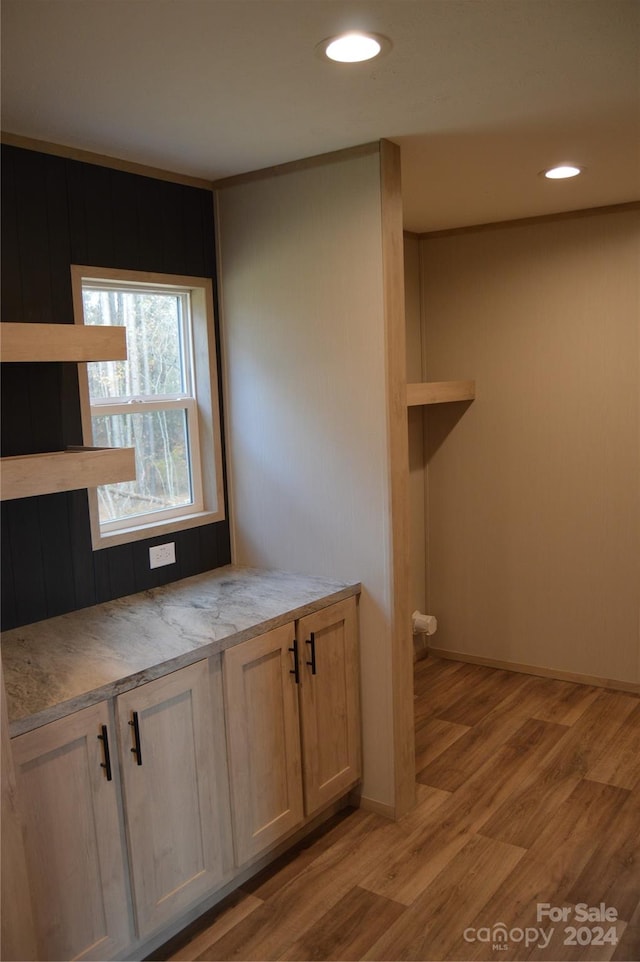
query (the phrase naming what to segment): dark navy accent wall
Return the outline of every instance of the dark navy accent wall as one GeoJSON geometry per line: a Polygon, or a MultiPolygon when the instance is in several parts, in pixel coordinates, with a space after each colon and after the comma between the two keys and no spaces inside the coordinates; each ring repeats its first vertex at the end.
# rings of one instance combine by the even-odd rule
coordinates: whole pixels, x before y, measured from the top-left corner
{"type": "MultiPolygon", "coordinates": [[[[76,264],[208,277],[215,279],[215,240],[212,196],[209,191],[12,147],[2,147],[2,321],[74,323],[70,265],[76,264]]],[[[77,491],[6,502],[2,504],[2,629],[11,628],[163,584],[224,565],[230,562],[229,524],[225,521],[94,552],[91,546],[87,491],[77,491]],[[148,547],[169,540],[175,541],[177,564],[150,570],[148,547]]],[[[2,455],[44,452],[82,443],[77,367],[73,364],[2,364],[2,455]]]]}

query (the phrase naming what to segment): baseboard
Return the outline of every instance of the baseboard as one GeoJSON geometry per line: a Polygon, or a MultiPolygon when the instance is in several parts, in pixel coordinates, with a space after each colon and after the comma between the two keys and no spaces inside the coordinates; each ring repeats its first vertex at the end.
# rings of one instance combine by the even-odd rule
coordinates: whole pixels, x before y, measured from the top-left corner
{"type": "Polygon", "coordinates": [[[428,652],[437,657],[474,664],[545,677],[565,681],[592,686],[627,692],[634,694],[640,694],[640,684],[570,672],[554,669],[476,656],[471,654],[431,647],[428,652]]]}
{"type": "Polygon", "coordinates": [[[352,804],[366,811],[381,815],[392,820],[396,820],[395,807],[370,798],[353,793],[350,799],[352,804]]]}

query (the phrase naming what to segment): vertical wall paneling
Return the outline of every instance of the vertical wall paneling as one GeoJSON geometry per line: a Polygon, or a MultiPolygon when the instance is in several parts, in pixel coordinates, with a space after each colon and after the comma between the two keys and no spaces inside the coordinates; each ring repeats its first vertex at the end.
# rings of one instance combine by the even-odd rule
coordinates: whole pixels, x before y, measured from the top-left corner
{"type": "MultiPolygon", "coordinates": [[[[73,263],[214,278],[215,258],[213,207],[210,191],[19,148],[3,146],[2,281],[3,319],[21,322],[74,323],[69,266],[73,263]]],[[[176,543],[177,565],[149,570],[148,549],[155,539],[92,552],[86,490],[8,502],[2,504],[3,630],[168,582],[230,562],[228,521],[170,535],[176,543]]],[[[82,441],[76,364],[3,364],[2,379],[2,454],[7,455],[54,450],[82,441]]]]}
{"type": "Polygon", "coordinates": [[[110,554],[110,550],[102,550],[93,553],[93,570],[95,589],[95,603],[101,603],[109,600],[117,596],[116,592],[112,590],[110,574],[111,569],[110,554]]]}
{"type": "MultiPolygon", "coordinates": [[[[70,263],[81,264],[86,264],[90,263],[88,252],[87,225],[87,217],[88,213],[85,202],[85,192],[82,188],[82,180],[85,166],[74,161],[66,161],[65,166],[67,185],[67,200],[69,224],[70,263]]],[[[69,317],[73,318],[72,311],[69,317]]]]}
{"type": "Polygon", "coordinates": [[[82,165],[79,171],[77,187],[82,193],[82,201],[85,214],[84,218],[87,259],[84,263],[91,265],[113,265],[116,261],[116,243],[114,215],[111,186],[114,173],[111,169],[88,165],[82,165]]]}
{"type": "Polygon", "coordinates": [[[73,445],[83,445],[83,440],[81,410],[79,398],[79,388],[78,369],[76,364],[66,362],[58,365],[58,372],[60,380],[60,410],[62,447],[73,445]]]}
{"type": "MultiPolygon", "coordinates": [[[[138,209],[138,197],[140,193],[140,178],[126,176],[115,180],[114,189],[110,189],[111,207],[111,214],[118,233],[118,241],[117,248],[114,252],[114,265],[126,269],[126,265],[136,262],[140,262],[141,250],[138,209]],[[117,264],[115,261],[117,255],[117,264]]],[[[115,172],[110,170],[112,178],[115,172]]]]}
{"type": "Polygon", "coordinates": [[[164,270],[168,271],[167,265],[175,263],[179,266],[175,269],[180,273],[186,273],[185,264],[187,253],[185,249],[185,243],[186,239],[183,218],[183,210],[180,197],[173,191],[166,191],[166,185],[163,185],[165,195],[162,202],[163,226],[162,234],[163,240],[163,254],[164,270]]]}
{"type": "Polygon", "coordinates": [[[181,549],[180,550],[180,574],[182,578],[188,577],[202,570],[202,559],[200,547],[200,528],[192,528],[180,532],[181,549]]]}
{"type": "MultiPolygon", "coordinates": [[[[45,578],[43,567],[42,544],[36,498],[28,498],[4,503],[2,526],[7,527],[9,534],[8,542],[3,542],[3,548],[8,548],[9,556],[2,559],[2,566],[11,568],[13,576],[16,624],[22,624],[47,618],[45,578]]],[[[3,607],[3,617],[8,616],[3,607]]]]}
{"type": "Polygon", "coordinates": [[[48,230],[46,180],[45,173],[47,158],[43,155],[23,151],[23,156],[16,158],[11,171],[13,178],[12,187],[15,193],[18,221],[17,236],[23,311],[22,316],[13,321],[52,323],[57,319],[53,318],[49,236],[48,230]]]}
{"type": "Polygon", "coordinates": [[[149,271],[162,269],[163,259],[163,181],[150,180],[144,182],[144,189],[136,190],[136,204],[138,223],[138,234],[139,238],[138,259],[139,269],[149,271]]]}
{"type": "Polygon", "coordinates": [[[50,273],[52,321],[62,323],[72,323],[73,311],[70,286],[68,282],[68,266],[71,262],[71,240],[65,163],[62,159],[49,157],[46,162],[44,171],[46,206],[46,218],[48,238],[48,250],[50,273]]]}
{"type": "Polygon", "coordinates": [[[25,365],[27,376],[31,430],[31,439],[28,453],[43,452],[57,450],[63,447],[64,441],[62,419],[62,365],[57,363],[32,363],[25,365]],[[41,404],[41,399],[46,402],[41,404]]]}
{"type": "Polygon", "coordinates": [[[18,233],[18,200],[14,186],[15,178],[13,173],[14,155],[9,152],[2,157],[1,206],[2,215],[1,224],[2,271],[0,284],[2,309],[5,319],[11,321],[24,316],[22,301],[22,290],[18,233]]]}
{"type": "MultiPolygon", "coordinates": [[[[75,603],[76,608],[87,607],[97,602],[100,596],[97,586],[99,582],[99,558],[104,552],[93,553],[92,547],[87,490],[82,489],[65,493],[69,504],[69,524],[70,552],[73,569],[73,580],[75,603]],[[93,557],[93,565],[87,564],[85,559],[93,557]]],[[[101,597],[109,598],[111,594],[107,593],[101,597]]]]}
{"type": "Polygon", "coordinates": [[[1,420],[1,429],[0,436],[2,456],[21,454],[34,450],[31,425],[31,410],[29,390],[30,372],[31,365],[20,363],[3,366],[0,384],[2,395],[2,402],[0,406],[1,420]]]}
{"type": "Polygon", "coordinates": [[[63,492],[32,500],[37,507],[44,579],[45,599],[47,615],[51,616],[72,610],[75,606],[75,591],[74,574],[67,492],[63,492]]]}

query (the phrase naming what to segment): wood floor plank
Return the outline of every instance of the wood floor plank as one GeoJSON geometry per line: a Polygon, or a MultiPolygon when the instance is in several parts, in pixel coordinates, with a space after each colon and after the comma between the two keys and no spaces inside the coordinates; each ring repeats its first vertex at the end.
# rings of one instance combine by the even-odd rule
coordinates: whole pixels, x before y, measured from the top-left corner
{"type": "MultiPolygon", "coordinates": [[[[292,945],[325,914],[335,907],[371,868],[375,861],[397,845],[403,831],[399,822],[393,822],[381,816],[356,811],[349,818],[350,830],[322,853],[302,871],[277,888],[264,903],[208,949],[206,960],[259,960],[263,962],[278,958],[289,950],[292,945]]],[[[445,795],[431,791],[432,804],[440,803],[445,795]]]]}
{"type": "Polygon", "coordinates": [[[529,769],[538,765],[565,729],[552,723],[530,719],[525,721],[499,752],[492,755],[473,777],[465,782],[443,806],[426,819],[386,858],[379,861],[374,870],[360,882],[363,887],[409,906],[467,843],[471,834],[479,829],[491,815],[514,790],[529,769]]]}
{"type": "Polygon", "coordinates": [[[237,894],[169,944],[172,951],[152,958],[181,960],[238,960],[367,958],[439,960],[567,960],[571,962],[629,962],[640,959],[639,748],[640,701],[632,695],[526,675],[505,681],[506,672],[430,657],[415,665],[418,760],[421,781],[417,786],[418,806],[396,823],[360,810],[340,815],[243,886],[237,894]],[[597,905],[602,901],[619,909],[618,946],[565,946],[559,930],[548,949],[514,942],[504,954],[489,944],[464,940],[464,926],[490,926],[502,921],[509,928],[535,926],[538,901],[571,908],[579,901],[597,905]]]}
{"type": "Polygon", "coordinates": [[[576,723],[598,696],[601,690],[591,686],[574,684],[553,679],[545,679],[547,685],[539,688],[540,694],[544,690],[545,697],[541,697],[540,704],[532,716],[548,721],[553,721],[559,724],[570,726],[576,723]]]}
{"type": "Polygon", "coordinates": [[[242,890],[264,901],[270,898],[278,891],[304,871],[306,867],[324,852],[353,831],[355,823],[368,818],[368,812],[351,808],[346,808],[332,816],[329,820],[243,884],[242,890]]]}
{"type": "Polygon", "coordinates": [[[627,716],[618,730],[602,747],[600,755],[588,771],[587,777],[596,781],[601,781],[624,788],[632,789],[640,784],[640,700],[637,700],[636,708],[627,716]]]}
{"type": "Polygon", "coordinates": [[[430,655],[414,664],[414,696],[419,700],[427,690],[433,688],[437,680],[444,677],[450,678],[462,669],[464,662],[438,658],[430,655]]]}
{"type": "MultiPolygon", "coordinates": [[[[452,741],[451,745],[418,771],[417,778],[419,782],[445,791],[456,792],[494,753],[498,751],[523,724],[522,715],[512,711],[502,711],[499,706],[487,714],[478,724],[468,728],[466,734],[452,741]]],[[[450,725],[455,723],[445,722],[450,725]]]]}
{"type": "MultiPolygon", "coordinates": [[[[414,672],[414,709],[431,715],[431,707],[425,696],[430,692],[436,692],[440,690],[445,690],[454,684],[457,673],[461,671],[463,666],[461,662],[438,660],[433,663],[431,658],[427,661],[419,662],[418,665],[434,664],[427,670],[414,672]]],[[[464,677],[464,673],[459,677],[464,677]]]]}
{"type": "Polygon", "coordinates": [[[331,910],[327,913],[299,939],[280,958],[284,960],[305,960],[309,962],[316,960],[361,960],[370,948],[406,911],[404,906],[356,886],[331,910]]]}
{"type": "Polygon", "coordinates": [[[527,848],[532,845],[560,805],[569,797],[600,755],[602,745],[615,736],[623,722],[635,707],[634,699],[630,696],[616,692],[601,691],[574,725],[566,730],[540,770],[530,773],[520,786],[519,791],[502,806],[483,827],[482,832],[491,837],[527,848]]]}
{"type": "MultiPolygon", "coordinates": [[[[199,924],[197,934],[186,941],[181,940],[181,945],[174,953],[161,957],[173,962],[188,962],[205,954],[210,946],[238,924],[243,919],[263,904],[262,900],[250,895],[245,895],[241,892],[237,892],[224,902],[222,906],[217,906],[198,920],[199,924]],[[212,920],[207,924],[208,919],[212,920]]],[[[153,958],[160,959],[159,955],[153,958]]]]}
{"type": "Polygon", "coordinates": [[[416,725],[420,724],[428,717],[438,716],[451,704],[463,696],[475,687],[488,679],[493,669],[486,668],[465,663],[450,662],[458,666],[455,672],[444,673],[433,682],[429,683],[420,693],[414,704],[415,721],[416,725]]]}
{"type": "MultiPolygon", "coordinates": [[[[546,828],[470,925],[475,927],[490,926],[502,921],[508,929],[533,927],[537,924],[537,903],[561,906],[567,903],[567,897],[591,856],[595,839],[600,839],[616,820],[629,795],[628,791],[599,783],[582,780],[550,820],[546,828]]],[[[487,945],[480,943],[470,945],[461,938],[452,948],[451,958],[472,960],[496,957],[487,953],[487,945]]],[[[509,952],[509,959],[539,958],[542,950],[534,947],[512,946],[509,952]]],[[[562,949],[563,932],[556,926],[549,948],[551,958],[562,949]]]]}
{"type": "Polygon", "coordinates": [[[197,960],[275,960],[294,943],[301,932],[312,925],[342,897],[355,883],[340,881],[341,862],[344,862],[345,875],[349,875],[349,863],[352,846],[362,846],[378,822],[385,821],[376,815],[366,815],[356,812],[351,817],[351,828],[347,840],[343,837],[329,850],[332,854],[330,862],[324,864],[322,870],[312,874],[316,884],[315,898],[309,901],[307,887],[302,879],[309,876],[309,866],[276,888],[270,898],[233,928],[214,941],[197,960]]]}
{"type": "Polygon", "coordinates": [[[631,795],[627,790],[583,779],[559,809],[529,849],[529,856],[545,865],[554,861],[559,864],[571,856],[574,860],[572,871],[577,867],[579,859],[582,863],[592,854],[594,845],[620,816],[620,810],[631,795]]]}
{"type": "Polygon", "coordinates": [[[415,731],[415,749],[416,771],[420,772],[458,739],[470,731],[470,727],[460,725],[437,718],[429,717],[415,731]]]}
{"type": "Polygon", "coordinates": [[[640,900],[640,791],[633,791],[623,804],[615,821],[611,824],[601,840],[594,840],[597,846],[567,895],[568,901],[575,904],[583,902],[589,905],[598,905],[602,901],[616,909],[619,918],[629,922],[640,900]]]}
{"type": "Polygon", "coordinates": [[[475,831],[481,830],[494,811],[509,799],[530,772],[535,772],[545,760],[549,752],[566,731],[565,727],[535,719],[518,720],[519,724],[499,748],[487,739],[485,759],[462,783],[442,810],[448,821],[459,826],[464,824],[475,831]]]}
{"type": "Polygon", "coordinates": [[[640,957],[640,904],[639,904],[626,927],[612,957],[615,962],[636,962],[640,957]]]}
{"type": "Polygon", "coordinates": [[[513,696],[525,686],[526,676],[511,672],[493,669],[492,673],[479,680],[471,689],[467,688],[457,699],[453,699],[438,711],[438,717],[454,723],[471,726],[479,723],[488,713],[494,709],[507,697],[513,696]]]}
{"type": "Polygon", "coordinates": [[[362,957],[368,960],[440,960],[446,958],[448,950],[465,928],[467,921],[474,918],[494,892],[510,874],[525,853],[521,849],[492,841],[488,846],[480,836],[473,836],[414,903],[362,957]]]}
{"type": "Polygon", "coordinates": [[[502,703],[505,709],[515,711],[528,717],[537,717],[543,720],[553,721],[559,724],[572,725],[588,706],[601,690],[589,687],[542,676],[525,675],[525,683],[515,696],[511,696],[502,703]]]}
{"type": "Polygon", "coordinates": [[[293,916],[286,917],[280,916],[275,920],[264,902],[260,907],[209,945],[201,954],[194,956],[195,962],[213,962],[213,960],[238,960],[255,960],[255,962],[274,960],[295,940],[295,932],[292,920],[293,916]]]}

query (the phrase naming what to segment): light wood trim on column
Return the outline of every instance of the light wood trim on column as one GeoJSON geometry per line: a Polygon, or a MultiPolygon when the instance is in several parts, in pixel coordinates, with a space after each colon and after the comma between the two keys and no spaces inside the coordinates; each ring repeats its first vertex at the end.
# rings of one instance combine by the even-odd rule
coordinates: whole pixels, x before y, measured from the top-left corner
{"type": "Polygon", "coordinates": [[[4,960],[22,960],[28,962],[37,958],[34,923],[24,844],[24,830],[17,798],[17,789],[10,742],[5,689],[0,659],[0,686],[2,741],[1,748],[1,840],[1,940],[0,957],[4,960]]]}
{"type": "Polygon", "coordinates": [[[395,799],[395,816],[399,817],[410,809],[415,801],[415,748],[413,706],[413,654],[409,596],[410,572],[408,485],[408,439],[406,417],[406,367],[402,203],[399,146],[383,139],[380,144],[383,275],[383,289],[385,320],[388,456],[390,496],[392,593],[392,648],[391,652],[395,799]]]}

